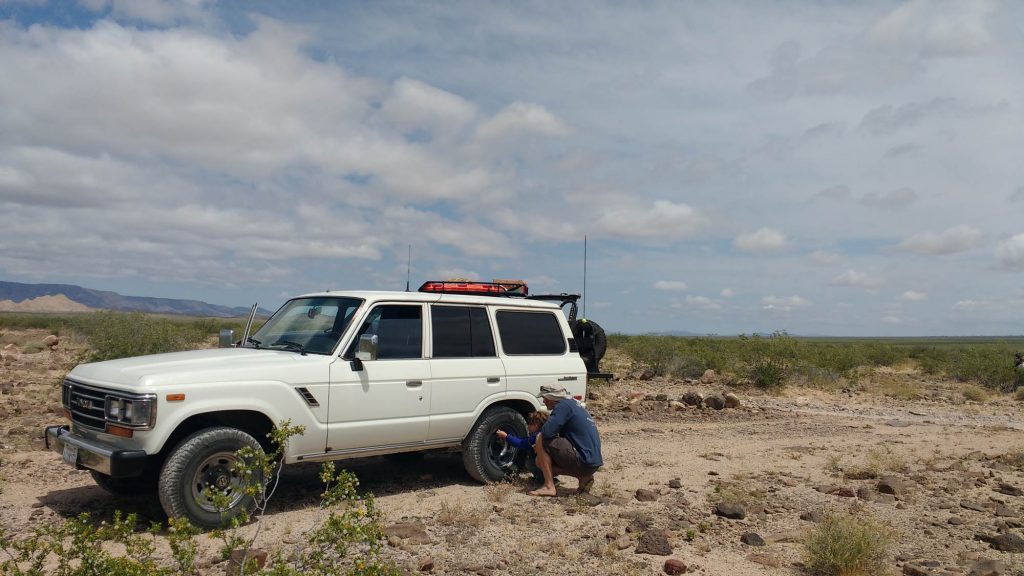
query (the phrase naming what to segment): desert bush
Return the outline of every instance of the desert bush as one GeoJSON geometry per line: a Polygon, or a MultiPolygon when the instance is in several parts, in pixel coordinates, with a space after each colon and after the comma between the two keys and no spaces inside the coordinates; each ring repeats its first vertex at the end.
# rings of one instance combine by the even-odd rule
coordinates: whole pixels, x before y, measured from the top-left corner
{"type": "Polygon", "coordinates": [[[851,514],[833,514],[825,517],[811,533],[805,544],[806,567],[813,574],[823,576],[871,576],[882,573],[892,540],[892,531],[869,516],[858,516],[851,514]]]}
{"type": "Polygon", "coordinates": [[[748,344],[750,358],[747,376],[758,387],[770,390],[778,389],[784,386],[795,364],[797,357],[797,341],[784,332],[777,332],[766,338],[758,335],[749,337],[741,336],[740,340],[748,344]]]}
{"type": "Polygon", "coordinates": [[[978,402],[986,402],[988,399],[988,394],[984,389],[977,386],[967,386],[962,392],[964,399],[966,400],[978,402]]]}
{"type": "MultiPolygon", "coordinates": [[[[197,541],[199,530],[184,520],[170,520],[166,534],[171,553],[170,561],[160,560],[155,554],[155,537],[162,529],[154,523],[143,535],[136,531],[137,517],[116,511],[111,522],[96,523],[86,514],[61,522],[39,527],[27,537],[15,538],[0,527],[0,550],[7,558],[0,563],[3,574],[14,576],[40,576],[52,574],[59,576],[166,576],[196,573],[197,541]],[[109,542],[119,544],[112,549],[103,545],[109,542]]],[[[276,549],[266,568],[258,570],[254,562],[243,559],[238,573],[282,576],[396,576],[400,571],[382,558],[383,529],[381,525],[382,517],[371,494],[358,492],[358,479],[348,471],[336,472],[333,463],[324,463],[320,477],[325,485],[318,513],[300,541],[287,551],[276,549]]],[[[280,477],[281,451],[291,436],[301,433],[301,428],[284,421],[272,431],[270,437],[278,448],[267,453],[240,450],[236,470],[244,479],[264,478],[263,482],[251,482],[243,488],[256,496],[255,530],[249,538],[241,537],[238,530],[245,516],[233,518],[229,528],[212,533],[223,542],[222,551],[253,548],[260,535],[260,522],[280,477]]]]}
{"type": "Polygon", "coordinates": [[[1020,389],[1017,389],[1014,395],[1014,399],[1019,402],[1024,401],[1024,388],[1020,389]]]}

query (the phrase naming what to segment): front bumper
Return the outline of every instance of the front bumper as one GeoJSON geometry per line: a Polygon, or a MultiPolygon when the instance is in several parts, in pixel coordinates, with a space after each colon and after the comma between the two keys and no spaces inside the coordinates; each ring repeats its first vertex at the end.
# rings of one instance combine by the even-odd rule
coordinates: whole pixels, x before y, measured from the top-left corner
{"type": "Polygon", "coordinates": [[[144,450],[123,450],[114,445],[84,438],[73,433],[66,424],[46,427],[44,433],[44,440],[47,448],[63,455],[66,463],[80,469],[88,468],[115,478],[127,478],[141,475],[148,456],[144,450]]]}

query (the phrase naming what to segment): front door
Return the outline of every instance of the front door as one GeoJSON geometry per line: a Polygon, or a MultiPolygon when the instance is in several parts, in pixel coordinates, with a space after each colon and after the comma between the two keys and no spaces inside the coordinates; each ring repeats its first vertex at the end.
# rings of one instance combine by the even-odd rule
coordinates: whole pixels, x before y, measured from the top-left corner
{"type": "Polygon", "coordinates": [[[332,364],[327,451],[360,451],[422,444],[426,440],[430,407],[430,365],[423,352],[424,333],[423,304],[378,304],[369,311],[358,331],[351,350],[343,354],[347,358],[353,358],[361,335],[376,337],[377,358],[362,360],[363,370],[355,372],[348,361],[342,360],[332,364]]]}

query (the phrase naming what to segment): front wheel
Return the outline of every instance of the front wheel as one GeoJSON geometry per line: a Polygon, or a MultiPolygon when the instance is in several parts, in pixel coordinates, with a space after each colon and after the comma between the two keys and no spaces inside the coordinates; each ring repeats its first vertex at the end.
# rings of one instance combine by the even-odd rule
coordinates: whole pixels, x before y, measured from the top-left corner
{"type": "Polygon", "coordinates": [[[238,429],[223,427],[216,427],[198,431],[186,438],[171,452],[164,465],[159,478],[159,499],[164,510],[170,518],[186,518],[195,525],[206,528],[217,528],[225,525],[234,517],[253,508],[255,499],[247,493],[247,488],[252,485],[259,486],[263,483],[262,473],[257,470],[248,480],[236,470],[236,465],[242,463],[237,451],[246,447],[262,452],[260,444],[250,435],[238,429]]]}
{"type": "Polygon", "coordinates": [[[468,473],[476,480],[484,483],[501,481],[518,470],[525,458],[524,451],[514,448],[495,434],[498,429],[523,438],[528,434],[525,420],[519,412],[507,407],[496,407],[488,410],[482,415],[463,443],[463,462],[468,473]]]}

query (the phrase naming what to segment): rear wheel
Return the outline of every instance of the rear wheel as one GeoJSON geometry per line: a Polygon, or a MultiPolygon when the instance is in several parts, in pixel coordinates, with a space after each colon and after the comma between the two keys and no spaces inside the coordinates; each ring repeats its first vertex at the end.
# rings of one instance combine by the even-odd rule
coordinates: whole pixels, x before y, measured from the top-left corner
{"type": "Polygon", "coordinates": [[[482,415],[463,443],[463,462],[467,471],[475,480],[486,483],[500,481],[518,471],[526,456],[525,451],[514,448],[495,434],[498,429],[523,438],[528,434],[525,420],[519,412],[507,407],[496,407],[488,410],[482,415]]]}
{"type": "Polygon", "coordinates": [[[254,498],[246,493],[247,486],[263,484],[262,474],[257,470],[248,481],[234,469],[241,460],[236,451],[246,447],[262,452],[260,444],[250,435],[238,429],[222,427],[201,430],[189,436],[172,451],[164,465],[159,480],[159,495],[161,504],[168,516],[174,518],[186,518],[194,524],[206,528],[221,527],[244,510],[251,510],[254,504],[254,498]],[[216,500],[216,494],[224,494],[224,502],[219,504],[216,500]]]}

